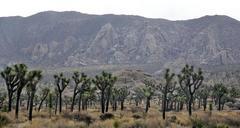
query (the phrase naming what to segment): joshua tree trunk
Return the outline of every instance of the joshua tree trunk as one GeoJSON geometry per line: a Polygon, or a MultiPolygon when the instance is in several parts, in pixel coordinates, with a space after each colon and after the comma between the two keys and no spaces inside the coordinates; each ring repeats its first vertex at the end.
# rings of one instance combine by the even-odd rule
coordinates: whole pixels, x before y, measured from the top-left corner
{"type": "Polygon", "coordinates": [[[177,113],[180,109],[180,102],[177,102],[176,112],[177,110],[177,113]]]}
{"type": "Polygon", "coordinates": [[[206,111],[207,103],[207,99],[205,97],[203,100],[203,105],[204,111],[206,111]]]}
{"type": "Polygon", "coordinates": [[[101,98],[101,112],[104,113],[105,107],[105,102],[104,91],[102,91],[101,98]]]}
{"type": "Polygon", "coordinates": [[[117,109],[117,101],[113,101],[113,111],[116,111],[117,109]]]}
{"type": "Polygon", "coordinates": [[[83,97],[82,102],[82,107],[81,105],[83,112],[85,109],[85,99],[83,97]]]}
{"type": "MultiPolygon", "coordinates": [[[[48,95],[46,95],[41,101],[38,108],[38,112],[39,112],[45,99],[46,99],[48,95]]],[[[47,108],[47,104],[46,102],[46,106],[47,108]]]]}
{"type": "Polygon", "coordinates": [[[71,112],[73,112],[74,108],[75,100],[76,94],[74,93],[72,100],[71,108],[71,112]]]}
{"type": "MultiPolygon", "coordinates": [[[[163,110],[162,116],[165,121],[165,117],[166,105],[167,107],[166,103],[166,100],[167,96],[165,91],[164,93],[164,94],[162,102],[162,112],[163,110]]],[[[165,89],[166,92],[168,90],[165,89]]],[[[166,88],[168,87],[164,87],[166,88]]]]}
{"type": "Polygon", "coordinates": [[[111,92],[110,94],[110,89],[108,89],[107,94],[106,109],[106,112],[108,112],[108,110],[110,98],[111,92]]]}
{"type": "Polygon", "coordinates": [[[121,110],[125,109],[124,108],[124,100],[122,100],[121,103],[121,110]]]}
{"type": "Polygon", "coordinates": [[[29,103],[29,116],[28,117],[29,121],[32,121],[32,115],[33,105],[34,93],[32,93],[29,100],[30,100],[29,103]]]}
{"type": "Polygon", "coordinates": [[[147,114],[150,104],[150,98],[148,97],[146,102],[146,106],[145,111],[147,114]]]}
{"type": "Polygon", "coordinates": [[[193,115],[192,114],[192,105],[193,99],[193,95],[191,95],[188,102],[188,108],[189,116],[193,115]]]}
{"type": "Polygon", "coordinates": [[[135,105],[138,106],[139,104],[137,100],[135,100],[135,105]]]}
{"type": "Polygon", "coordinates": [[[30,99],[30,95],[28,95],[27,100],[27,110],[29,110],[30,99]]]}
{"type": "Polygon", "coordinates": [[[199,99],[198,102],[198,109],[202,108],[201,107],[201,99],[199,99]]]}
{"type": "Polygon", "coordinates": [[[10,93],[9,92],[8,101],[8,112],[10,112],[12,107],[12,95],[14,94],[10,93]]]}
{"type": "Polygon", "coordinates": [[[18,89],[20,90],[17,90],[16,104],[15,114],[15,118],[18,119],[19,109],[20,103],[20,99],[22,88],[18,89]]]}
{"type": "Polygon", "coordinates": [[[59,92],[59,113],[63,112],[62,111],[62,92],[59,92]]]}
{"type": "Polygon", "coordinates": [[[221,109],[221,97],[219,97],[218,100],[218,111],[222,110],[221,109]]]}
{"type": "Polygon", "coordinates": [[[20,93],[18,92],[17,94],[16,103],[15,116],[16,119],[18,119],[19,107],[20,93]]]}
{"type": "Polygon", "coordinates": [[[46,109],[48,106],[48,101],[46,99],[45,104],[46,109]]]}
{"type": "Polygon", "coordinates": [[[109,98],[107,98],[106,104],[106,108],[105,112],[108,112],[109,102],[109,98]]]}
{"type": "Polygon", "coordinates": [[[82,102],[81,94],[79,94],[78,105],[78,110],[80,113],[81,109],[81,100],[82,102]]]}
{"type": "Polygon", "coordinates": [[[183,110],[184,103],[182,102],[180,102],[180,110],[183,110]]]}

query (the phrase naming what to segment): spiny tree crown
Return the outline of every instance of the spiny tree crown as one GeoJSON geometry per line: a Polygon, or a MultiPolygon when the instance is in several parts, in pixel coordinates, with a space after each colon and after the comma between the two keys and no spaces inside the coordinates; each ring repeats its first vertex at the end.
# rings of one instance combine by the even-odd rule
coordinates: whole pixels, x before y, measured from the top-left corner
{"type": "Polygon", "coordinates": [[[101,74],[101,76],[96,75],[95,77],[96,78],[91,81],[99,88],[97,89],[103,90],[107,88],[109,86],[110,86],[114,85],[117,80],[117,77],[111,75],[113,74],[109,73],[103,71],[101,74]]]}
{"type": "Polygon", "coordinates": [[[143,82],[145,85],[146,86],[142,88],[142,89],[144,96],[149,97],[150,97],[154,94],[155,90],[155,82],[152,80],[144,80],[143,82]]]}
{"type": "Polygon", "coordinates": [[[213,92],[214,95],[220,97],[227,93],[228,91],[226,87],[221,83],[217,83],[219,84],[215,84],[213,88],[214,91],[213,92]]]}

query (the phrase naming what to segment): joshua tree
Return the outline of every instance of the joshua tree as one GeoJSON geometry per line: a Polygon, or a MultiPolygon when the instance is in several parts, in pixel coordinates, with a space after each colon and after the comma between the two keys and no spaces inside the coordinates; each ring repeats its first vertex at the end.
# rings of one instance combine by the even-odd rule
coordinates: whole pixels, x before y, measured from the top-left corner
{"type": "Polygon", "coordinates": [[[119,98],[121,105],[121,110],[125,109],[124,108],[124,102],[127,97],[130,93],[127,87],[126,86],[119,89],[119,98]]]}
{"type": "Polygon", "coordinates": [[[40,93],[40,103],[38,108],[38,112],[39,112],[42,106],[42,104],[46,99],[50,91],[51,90],[47,87],[46,87],[42,89],[40,93]]]}
{"type": "Polygon", "coordinates": [[[86,83],[88,84],[84,84],[85,88],[84,86],[84,90],[82,94],[82,110],[87,110],[88,104],[89,101],[95,99],[95,93],[94,95],[96,88],[97,87],[92,86],[90,79],[89,78],[89,82],[86,83]]]}
{"type": "Polygon", "coordinates": [[[154,81],[150,80],[145,80],[143,81],[145,85],[146,86],[142,88],[142,91],[144,95],[146,98],[146,105],[145,112],[147,113],[149,109],[150,105],[150,101],[153,95],[154,95],[155,89],[155,85],[154,81]]]}
{"type": "Polygon", "coordinates": [[[82,106],[83,110],[85,106],[87,101],[86,97],[92,97],[87,95],[95,95],[90,92],[94,91],[91,89],[93,89],[91,85],[92,85],[92,82],[90,78],[86,78],[88,77],[86,75],[83,79],[83,81],[81,83],[81,88],[79,88],[79,92],[77,93],[79,93],[78,106],[79,104],[78,108],[80,112],[81,108],[81,104],[82,106]],[[85,103],[82,103],[83,102],[85,103]]]}
{"type": "Polygon", "coordinates": [[[35,111],[37,111],[37,109],[39,101],[39,96],[37,95],[34,96],[34,100],[33,105],[34,103],[33,107],[35,107],[35,111]]]}
{"type": "Polygon", "coordinates": [[[58,74],[60,75],[54,75],[55,83],[57,86],[58,95],[59,101],[59,113],[63,112],[62,111],[62,94],[65,89],[69,83],[70,81],[70,79],[64,77],[63,74],[63,73],[58,74]]]}
{"type": "Polygon", "coordinates": [[[112,107],[113,111],[116,111],[117,109],[117,102],[119,98],[119,90],[120,89],[114,88],[112,90],[112,99],[111,97],[112,101],[112,107]]]}
{"type": "MultiPolygon", "coordinates": [[[[205,85],[205,87],[204,85],[201,89],[200,87],[199,90],[198,89],[197,93],[200,99],[198,99],[203,101],[203,105],[204,111],[206,111],[207,105],[207,99],[210,94],[210,88],[205,85]]],[[[199,104],[200,106],[200,103],[199,104]]]]}
{"type": "Polygon", "coordinates": [[[42,77],[41,71],[33,70],[35,71],[30,71],[27,76],[28,76],[27,78],[29,82],[28,82],[27,86],[29,87],[30,95],[29,109],[29,113],[28,117],[29,121],[32,121],[32,117],[33,103],[34,97],[36,90],[37,83],[39,82],[42,77]]]}
{"type": "Polygon", "coordinates": [[[203,79],[202,70],[199,68],[197,72],[194,71],[194,67],[192,66],[186,65],[182,70],[180,74],[178,75],[179,83],[181,88],[185,94],[188,100],[188,108],[189,116],[193,115],[192,114],[192,106],[194,95],[194,94],[198,88],[199,88],[202,83],[203,79]]]}
{"type": "Polygon", "coordinates": [[[16,102],[15,117],[17,120],[18,118],[20,98],[22,90],[27,84],[28,83],[27,72],[28,72],[27,70],[27,66],[24,64],[16,64],[18,65],[14,65],[15,71],[19,82],[17,86],[16,102]]]}
{"type": "Polygon", "coordinates": [[[12,107],[11,108],[12,104],[12,98],[15,91],[16,93],[17,87],[18,83],[19,85],[19,80],[14,69],[14,65],[13,67],[6,67],[1,73],[2,78],[5,80],[5,83],[7,87],[8,97],[8,112],[10,112],[12,107]]]}
{"type": "Polygon", "coordinates": [[[26,89],[27,103],[27,110],[29,110],[30,99],[31,95],[31,86],[27,86],[26,89]]]}
{"type": "Polygon", "coordinates": [[[217,97],[218,101],[218,109],[220,112],[221,108],[221,103],[223,96],[227,93],[227,89],[224,85],[220,83],[221,84],[215,84],[213,88],[213,95],[217,97]]]}
{"type": "Polygon", "coordinates": [[[173,93],[177,94],[176,95],[176,99],[177,105],[176,110],[178,111],[183,109],[183,106],[186,101],[186,97],[183,91],[180,87],[176,87],[175,91],[173,93]]]}
{"type": "Polygon", "coordinates": [[[137,106],[139,105],[139,104],[144,98],[145,97],[143,93],[142,94],[142,90],[140,88],[136,88],[133,90],[133,94],[132,98],[134,99],[136,107],[137,106]]]}
{"type": "Polygon", "coordinates": [[[104,111],[108,112],[109,105],[111,94],[112,96],[112,89],[114,84],[109,84],[109,85],[106,90],[106,96],[105,94],[106,98],[106,110],[104,111]]]}
{"type": "Polygon", "coordinates": [[[72,97],[65,95],[64,96],[64,100],[63,100],[65,104],[65,108],[67,111],[68,105],[69,104],[72,102],[72,97]]]}
{"type": "Polygon", "coordinates": [[[164,78],[166,82],[165,81],[165,86],[162,87],[163,93],[163,100],[162,104],[163,102],[162,106],[163,104],[162,110],[163,108],[163,112],[162,116],[165,121],[166,102],[168,93],[172,93],[174,90],[176,85],[177,84],[173,83],[172,82],[173,79],[175,74],[173,73],[170,74],[170,70],[168,69],[166,69],[166,72],[164,78]]]}
{"type": "Polygon", "coordinates": [[[80,73],[76,71],[76,73],[75,71],[72,77],[73,80],[75,85],[74,88],[72,102],[71,106],[71,110],[73,113],[75,101],[76,97],[76,95],[82,91],[83,90],[82,85],[81,83],[85,83],[83,82],[87,80],[87,75],[86,75],[83,73],[82,72],[80,77],[80,73]]]}
{"type": "Polygon", "coordinates": [[[235,87],[231,87],[229,90],[229,96],[233,98],[239,98],[240,94],[240,89],[235,87]]]}
{"type": "Polygon", "coordinates": [[[111,75],[113,74],[109,73],[103,71],[101,75],[101,76],[96,75],[94,80],[93,78],[93,82],[100,91],[101,95],[100,93],[101,97],[101,112],[103,113],[105,112],[105,108],[106,104],[105,105],[106,98],[105,100],[105,95],[107,91],[108,87],[113,86],[117,79],[118,78],[111,75]]]}

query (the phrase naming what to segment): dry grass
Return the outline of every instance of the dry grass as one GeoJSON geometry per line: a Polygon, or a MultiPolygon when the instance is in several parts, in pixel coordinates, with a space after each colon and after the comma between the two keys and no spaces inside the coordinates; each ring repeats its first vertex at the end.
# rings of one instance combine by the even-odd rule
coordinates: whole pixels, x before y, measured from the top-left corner
{"type": "Polygon", "coordinates": [[[187,111],[177,112],[166,112],[167,116],[166,120],[162,120],[161,112],[158,111],[159,108],[156,106],[152,106],[147,114],[142,111],[136,111],[132,112],[132,107],[128,106],[126,110],[122,111],[112,112],[114,114],[114,118],[103,121],[98,117],[102,114],[98,110],[94,109],[90,109],[84,112],[77,112],[71,113],[68,111],[63,112],[61,115],[52,115],[52,117],[49,116],[49,112],[47,111],[36,112],[35,110],[33,113],[33,121],[31,122],[27,121],[26,111],[20,111],[19,121],[14,119],[14,112],[8,113],[0,113],[1,115],[5,115],[9,119],[11,123],[10,123],[5,127],[16,128],[83,128],[87,127],[92,128],[167,128],[165,127],[173,128],[192,127],[193,123],[202,123],[209,126],[216,126],[222,124],[235,128],[240,127],[240,112],[236,111],[220,111],[222,112],[213,111],[210,117],[209,112],[200,111],[194,111],[193,116],[190,118],[188,115],[187,111]],[[75,116],[80,117],[86,117],[90,118],[92,122],[88,126],[88,123],[84,120],[87,118],[76,119],[75,116]],[[138,115],[140,118],[134,118],[133,115],[138,115]]]}

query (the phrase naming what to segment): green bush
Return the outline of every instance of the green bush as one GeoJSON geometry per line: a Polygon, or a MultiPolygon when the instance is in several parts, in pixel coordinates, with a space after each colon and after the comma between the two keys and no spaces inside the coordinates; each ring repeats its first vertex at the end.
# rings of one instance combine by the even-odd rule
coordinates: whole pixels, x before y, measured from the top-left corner
{"type": "Polygon", "coordinates": [[[219,124],[215,127],[218,128],[230,128],[226,125],[224,124],[219,124]]]}
{"type": "Polygon", "coordinates": [[[176,116],[171,116],[168,120],[171,122],[176,122],[177,118],[176,116]]]}
{"type": "Polygon", "coordinates": [[[143,121],[135,121],[133,125],[128,128],[147,128],[146,123],[145,125],[143,121]]]}
{"type": "Polygon", "coordinates": [[[0,115],[0,128],[8,124],[9,122],[10,124],[10,120],[4,115],[0,115]]]}
{"type": "Polygon", "coordinates": [[[204,128],[204,122],[202,120],[195,118],[196,119],[192,119],[192,128],[204,128]]]}
{"type": "Polygon", "coordinates": [[[209,103],[209,111],[212,111],[213,109],[213,107],[212,103],[209,103]]]}
{"type": "Polygon", "coordinates": [[[0,110],[3,112],[8,112],[8,110],[7,105],[3,105],[3,108],[0,110]]]}
{"type": "Polygon", "coordinates": [[[119,128],[120,126],[120,122],[117,120],[115,120],[113,124],[113,128],[119,128]]]}
{"type": "Polygon", "coordinates": [[[105,113],[101,115],[100,116],[101,121],[102,120],[113,119],[114,117],[115,116],[111,113],[105,113]]]}
{"type": "Polygon", "coordinates": [[[75,114],[68,113],[64,113],[63,116],[64,118],[69,119],[75,120],[80,122],[84,122],[88,125],[91,125],[89,124],[93,123],[94,119],[89,115],[85,113],[73,113],[75,114]]]}
{"type": "Polygon", "coordinates": [[[137,119],[144,118],[140,115],[142,114],[136,113],[131,116],[135,119],[137,119]]]}

